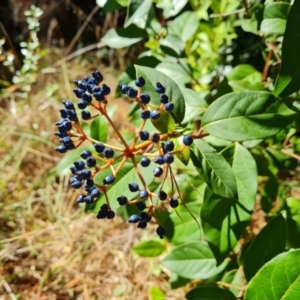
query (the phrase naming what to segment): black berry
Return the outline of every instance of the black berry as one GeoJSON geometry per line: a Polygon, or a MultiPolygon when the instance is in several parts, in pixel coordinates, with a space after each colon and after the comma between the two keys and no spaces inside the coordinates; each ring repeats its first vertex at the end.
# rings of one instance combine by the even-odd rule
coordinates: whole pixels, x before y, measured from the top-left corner
{"type": "Polygon", "coordinates": [[[187,135],[183,137],[183,143],[188,146],[189,146],[193,143],[193,139],[191,135],[187,135]]]}

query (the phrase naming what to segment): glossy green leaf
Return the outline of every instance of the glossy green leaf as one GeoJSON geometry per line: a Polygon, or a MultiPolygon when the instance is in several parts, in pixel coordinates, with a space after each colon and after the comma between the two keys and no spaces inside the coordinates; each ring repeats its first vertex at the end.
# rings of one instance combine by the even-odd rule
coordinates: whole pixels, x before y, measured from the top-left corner
{"type": "Polygon", "coordinates": [[[282,3],[271,3],[265,6],[263,14],[263,19],[260,25],[260,31],[264,33],[272,33],[283,34],[285,29],[286,23],[290,8],[290,4],[280,2],[282,3]]]}
{"type": "Polygon", "coordinates": [[[103,42],[108,46],[112,48],[122,48],[127,47],[136,43],[142,40],[146,35],[147,34],[145,30],[141,29],[136,26],[132,24],[132,25],[129,26],[125,28],[110,29],[103,37],[101,40],[103,42]]]}
{"type": "Polygon", "coordinates": [[[199,19],[196,13],[190,11],[186,11],[181,14],[174,20],[172,22],[168,27],[168,33],[177,36],[182,39],[181,40],[185,42],[191,38],[195,33],[197,30],[199,23],[199,19]]]}
{"type": "Polygon", "coordinates": [[[191,79],[191,78],[185,69],[178,63],[172,62],[174,63],[168,62],[163,62],[159,64],[158,64],[156,68],[159,71],[163,73],[171,78],[176,82],[179,87],[183,87],[192,80],[191,79]]]}
{"type": "Polygon", "coordinates": [[[229,200],[220,196],[215,194],[207,187],[205,191],[203,204],[201,208],[201,213],[200,215],[202,228],[206,239],[216,259],[218,264],[222,262],[227,256],[232,249],[236,244],[237,240],[231,227],[232,226],[230,218],[231,208],[231,204],[229,200]]]}
{"type": "Polygon", "coordinates": [[[286,28],[282,45],[282,62],[280,71],[277,80],[276,79],[274,94],[282,96],[287,96],[299,90],[300,88],[300,84],[299,80],[300,74],[300,39],[298,38],[300,33],[300,24],[299,19],[300,1],[295,0],[290,10],[286,24],[286,28]]]}
{"type": "Polygon", "coordinates": [[[155,286],[151,286],[149,289],[149,300],[165,300],[165,296],[163,292],[159,287],[155,286]]]}
{"type": "Polygon", "coordinates": [[[207,243],[203,241],[197,242],[189,242],[181,245],[173,249],[161,262],[163,265],[171,271],[176,273],[180,276],[187,278],[194,279],[207,279],[221,272],[227,264],[226,262],[218,267],[216,267],[216,261],[207,243]]]}
{"type": "Polygon", "coordinates": [[[156,120],[150,119],[154,127],[160,131],[162,133],[173,132],[175,128],[175,122],[173,118],[168,112],[164,111],[160,111],[160,117],[156,120]]]}
{"type": "Polygon", "coordinates": [[[124,27],[128,27],[132,24],[134,24],[140,28],[145,28],[146,23],[148,16],[148,14],[151,8],[152,4],[152,0],[130,0],[127,9],[127,13],[125,22],[124,27]]]}
{"type": "Polygon", "coordinates": [[[157,3],[157,7],[162,9],[163,11],[163,15],[166,19],[167,18],[177,15],[184,7],[187,4],[188,0],[162,0],[157,3]]]}
{"type": "Polygon", "coordinates": [[[171,56],[178,57],[180,57],[182,52],[184,48],[184,44],[182,40],[178,37],[174,35],[169,34],[164,38],[159,40],[160,48],[167,54],[171,56]]]}
{"type": "Polygon", "coordinates": [[[107,122],[105,118],[97,117],[92,122],[90,126],[90,137],[98,141],[105,143],[107,139],[108,130],[107,126],[107,122]]]}
{"type": "Polygon", "coordinates": [[[277,256],[262,267],[249,283],[245,295],[245,300],[294,300],[300,298],[300,276],[299,278],[300,270],[300,250],[295,250],[280,254],[277,256]]]}
{"type": "Polygon", "coordinates": [[[206,110],[208,106],[207,102],[205,100],[206,93],[198,93],[190,89],[184,88],[182,90],[186,105],[186,110],[184,119],[181,123],[186,123],[202,115],[206,110]]]}
{"type": "Polygon", "coordinates": [[[146,82],[144,89],[147,91],[151,98],[151,104],[159,105],[161,104],[159,100],[159,94],[155,90],[156,83],[159,82],[165,87],[166,91],[165,93],[168,95],[169,99],[171,99],[174,104],[174,109],[171,115],[175,117],[175,121],[180,122],[183,120],[185,113],[185,105],[184,98],[181,91],[176,83],[171,79],[164,74],[154,69],[146,67],[135,65],[137,76],[143,76],[146,82]]]}
{"type": "Polygon", "coordinates": [[[228,290],[220,288],[216,286],[201,286],[194,289],[193,289],[186,294],[186,299],[189,300],[234,300],[236,299],[234,295],[228,290]]]}
{"type": "Polygon", "coordinates": [[[196,168],[200,169],[200,173],[203,174],[204,178],[206,182],[213,192],[223,197],[234,199],[237,199],[237,188],[235,176],[232,169],[228,163],[222,155],[216,152],[216,150],[203,141],[198,139],[194,141],[194,155],[191,157],[196,168]]]}
{"type": "Polygon", "coordinates": [[[136,246],[134,246],[132,250],[138,255],[142,257],[154,257],[158,256],[164,252],[165,251],[165,247],[162,243],[158,241],[153,240],[151,241],[147,241],[138,243],[136,246]]]}
{"type": "Polygon", "coordinates": [[[236,91],[255,90],[264,90],[264,88],[262,84],[261,85],[262,77],[262,73],[256,70],[253,66],[246,64],[240,64],[232,69],[226,76],[228,80],[228,84],[232,87],[233,91],[238,92],[236,91]]]}
{"type": "Polygon", "coordinates": [[[286,242],[286,225],[285,220],[281,214],[271,220],[260,232],[256,237],[248,249],[245,255],[244,264],[244,270],[246,279],[249,281],[265,263],[269,261],[274,257],[280,253],[284,251],[286,242]]]}
{"type": "Polygon", "coordinates": [[[288,107],[278,98],[267,92],[250,91],[246,92],[236,92],[224,95],[212,103],[203,115],[202,123],[204,130],[213,135],[227,140],[238,141],[266,138],[275,134],[293,121],[296,117],[296,113],[288,107]]]}

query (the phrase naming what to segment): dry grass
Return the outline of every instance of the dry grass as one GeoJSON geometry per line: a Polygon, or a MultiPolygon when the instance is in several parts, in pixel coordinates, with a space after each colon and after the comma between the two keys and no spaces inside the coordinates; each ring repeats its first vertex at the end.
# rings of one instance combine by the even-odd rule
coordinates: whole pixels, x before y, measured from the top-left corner
{"type": "MultiPolygon", "coordinates": [[[[184,294],[182,290],[171,291],[168,281],[168,277],[158,264],[158,259],[142,259],[133,254],[131,249],[134,244],[147,236],[152,236],[151,232],[143,232],[126,224],[120,217],[110,222],[97,220],[93,214],[85,214],[74,202],[76,196],[68,184],[68,178],[58,177],[54,169],[61,156],[53,150],[57,140],[52,136],[55,129],[54,123],[59,117],[57,110],[61,107],[59,101],[71,95],[70,79],[87,75],[90,65],[83,63],[77,64],[73,62],[56,69],[54,73],[38,76],[33,91],[28,99],[18,99],[8,94],[1,102],[0,115],[1,119],[0,132],[0,243],[0,299],[128,299],[149,299],[148,292],[150,286],[158,286],[165,294],[167,299],[184,299],[184,294]]],[[[108,83],[115,85],[115,73],[106,68],[108,83]]]]}

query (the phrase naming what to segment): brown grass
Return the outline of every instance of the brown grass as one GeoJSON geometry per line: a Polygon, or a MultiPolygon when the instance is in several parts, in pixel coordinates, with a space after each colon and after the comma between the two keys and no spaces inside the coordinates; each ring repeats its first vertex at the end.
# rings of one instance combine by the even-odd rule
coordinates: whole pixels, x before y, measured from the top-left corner
{"type": "MultiPolygon", "coordinates": [[[[14,93],[6,94],[1,101],[0,116],[1,120],[0,131],[0,265],[0,299],[116,299],[149,299],[148,291],[150,286],[158,286],[165,294],[167,299],[184,299],[183,290],[171,290],[168,281],[168,276],[159,264],[159,259],[144,259],[133,254],[131,249],[134,244],[143,239],[154,237],[153,229],[143,232],[129,225],[118,217],[111,222],[97,220],[93,214],[86,214],[74,203],[76,195],[68,184],[68,178],[59,177],[55,171],[55,166],[62,157],[53,150],[58,141],[53,136],[55,128],[54,123],[59,117],[60,99],[72,96],[70,80],[87,75],[91,66],[84,61],[76,60],[57,68],[50,74],[39,75],[30,95],[27,99],[19,99],[14,93]]],[[[116,86],[116,73],[108,69],[102,70],[111,85],[116,86]]],[[[93,66],[99,66],[98,62],[94,62],[93,66]]]]}

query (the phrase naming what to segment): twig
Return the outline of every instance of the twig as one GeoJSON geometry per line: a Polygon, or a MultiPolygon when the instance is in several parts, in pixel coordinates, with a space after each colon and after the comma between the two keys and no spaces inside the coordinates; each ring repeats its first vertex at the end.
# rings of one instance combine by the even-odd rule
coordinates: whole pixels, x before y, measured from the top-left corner
{"type": "Polygon", "coordinates": [[[300,156],[291,152],[288,151],[284,149],[281,149],[281,152],[294,158],[300,161],[300,156]]]}
{"type": "Polygon", "coordinates": [[[273,54],[273,52],[272,48],[269,52],[267,57],[266,60],[263,71],[262,82],[265,82],[267,78],[268,72],[270,65],[269,63],[271,59],[273,54]]]}

